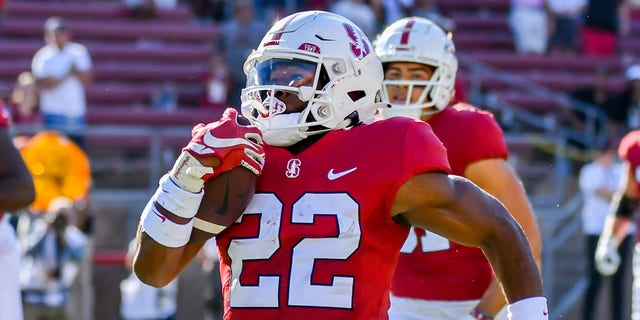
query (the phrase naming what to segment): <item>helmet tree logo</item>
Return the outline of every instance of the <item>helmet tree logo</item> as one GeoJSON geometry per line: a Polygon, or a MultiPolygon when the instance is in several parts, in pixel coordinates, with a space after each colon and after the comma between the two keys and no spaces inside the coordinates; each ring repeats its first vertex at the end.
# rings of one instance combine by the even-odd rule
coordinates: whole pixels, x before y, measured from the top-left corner
{"type": "Polygon", "coordinates": [[[359,32],[354,29],[352,25],[343,22],[343,27],[344,27],[349,37],[353,42],[351,44],[351,50],[356,58],[361,59],[368,55],[370,52],[370,48],[367,42],[359,32]]]}

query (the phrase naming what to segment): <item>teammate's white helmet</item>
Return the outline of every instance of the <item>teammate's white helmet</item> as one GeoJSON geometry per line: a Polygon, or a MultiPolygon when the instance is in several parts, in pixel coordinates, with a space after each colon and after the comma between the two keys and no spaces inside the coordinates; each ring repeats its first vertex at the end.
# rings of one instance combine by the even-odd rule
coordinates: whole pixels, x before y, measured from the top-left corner
{"type": "Polygon", "coordinates": [[[305,11],[288,16],[275,23],[262,40],[259,46],[247,59],[244,65],[244,71],[247,76],[247,86],[242,91],[242,114],[261,129],[266,143],[278,146],[289,146],[311,135],[334,129],[346,128],[373,116],[380,105],[376,103],[376,96],[380,90],[383,76],[382,64],[379,59],[373,52],[373,47],[363,32],[353,23],[339,15],[322,11],[305,11]],[[296,94],[300,100],[306,102],[306,106],[297,113],[285,113],[285,104],[276,98],[276,93],[282,91],[296,94]],[[293,75],[279,79],[274,70],[283,65],[293,66],[299,70],[308,71],[309,80],[300,86],[295,84],[303,81],[305,74],[293,75]]]}
{"type": "Polygon", "coordinates": [[[404,80],[384,80],[381,95],[383,101],[390,101],[387,89],[388,85],[404,86],[408,88],[407,99],[404,104],[393,104],[390,113],[396,112],[411,114],[417,117],[423,114],[428,114],[440,111],[448,105],[455,91],[454,86],[458,63],[455,53],[455,49],[451,33],[447,33],[440,27],[429,19],[418,17],[409,17],[398,20],[385,29],[374,42],[375,51],[384,64],[391,62],[412,62],[426,64],[436,68],[430,81],[404,80]],[[426,88],[418,101],[410,101],[412,91],[418,88],[426,88]]]}

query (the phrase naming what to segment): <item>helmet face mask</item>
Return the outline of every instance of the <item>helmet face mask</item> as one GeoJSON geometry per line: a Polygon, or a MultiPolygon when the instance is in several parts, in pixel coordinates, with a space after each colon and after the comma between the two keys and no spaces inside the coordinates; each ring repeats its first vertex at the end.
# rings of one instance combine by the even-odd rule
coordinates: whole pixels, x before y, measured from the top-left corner
{"type": "Polygon", "coordinates": [[[360,29],[345,18],[331,13],[319,11],[307,11],[288,16],[276,23],[263,39],[259,47],[247,59],[244,68],[247,79],[247,86],[242,92],[242,114],[262,130],[266,142],[271,145],[284,146],[291,145],[311,135],[355,125],[350,116],[355,112],[360,120],[375,113],[374,102],[382,80],[382,66],[375,54],[371,54],[372,46],[360,29]]]}
{"type": "Polygon", "coordinates": [[[434,23],[426,18],[408,17],[397,21],[385,29],[376,40],[374,44],[376,52],[386,68],[397,63],[420,64],[427,68],[433,68],[432,75],[428,78],[404,77],[386,77],[383,83],[381,94],[383,101],[390,102],[392,107],[381,110],[385,116],[403,115],[418,118],[441,111],[448,105],[454,93],[455,78],[458,66],[454,45],[451,36],[434,23]],[[398,87],[405,88],[406,96],[394,96],[398,87]]]}

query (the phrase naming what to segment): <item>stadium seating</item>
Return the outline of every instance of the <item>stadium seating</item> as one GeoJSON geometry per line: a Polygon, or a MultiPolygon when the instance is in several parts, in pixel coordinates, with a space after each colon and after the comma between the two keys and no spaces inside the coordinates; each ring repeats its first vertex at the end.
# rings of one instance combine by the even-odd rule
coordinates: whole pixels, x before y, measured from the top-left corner
{"type": "MultiPolygon", "coordinates": [[[[112,116],[110,112],[101,112],[97,109],[105,108],[109,110],[134,108],[138,112],[146,110],[150,114],[157,112],[148,106],[155,91],[166,83],[174,83],[177,89],[179,109],[198,110],[198,102],[203,93],[202,77],[208,68],[208,61],[218,29],[213,25],[191,23],[191,11],[185,4],[173,9],[161,9],[155,19],[137,20],[129,17],[120,1],[93,2],[68,1],[63,3],[51,2],[12,1],[10,15],[4,19],[0,44],[0,95],[8,95],[19,72],[30,70],[31,57],[42,46],[43,25],[46,18],[56,15],[66,18],[75,41],[84,44],[88,49],[94,61],[94,82],[87,88],[89,123],[118,124],[120,119],[112,116]]],[[[158,116],[146,117],[163,123],[168,122],[191,126],[193,121],[179,123],[180,117],[168,112],[159,112],[158,116]],[[171,120],[162,121],[163,117],[171,120]]],[[[124,123],[131,124],[144,117],[136,117],[124,123]]],[[[143,124],[154,124],[147,120],[140,120],[143,124]]],[[[203,115],[212,111],[203,110],[203,115]]]]}

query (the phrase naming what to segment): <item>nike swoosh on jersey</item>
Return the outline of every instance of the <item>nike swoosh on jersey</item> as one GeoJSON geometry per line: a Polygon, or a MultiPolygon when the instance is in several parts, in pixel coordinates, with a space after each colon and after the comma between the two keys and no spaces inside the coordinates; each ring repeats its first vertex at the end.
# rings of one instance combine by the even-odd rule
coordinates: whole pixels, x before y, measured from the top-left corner
{"type": "Polygon", "coordinates": [[[334,168],[330,169],[327,175],[327,178],[330,180],[335,180],[344,176],[355,171],[358,168],[356,167],[343,171],[339,172],[334,172],[334,168]]]}

